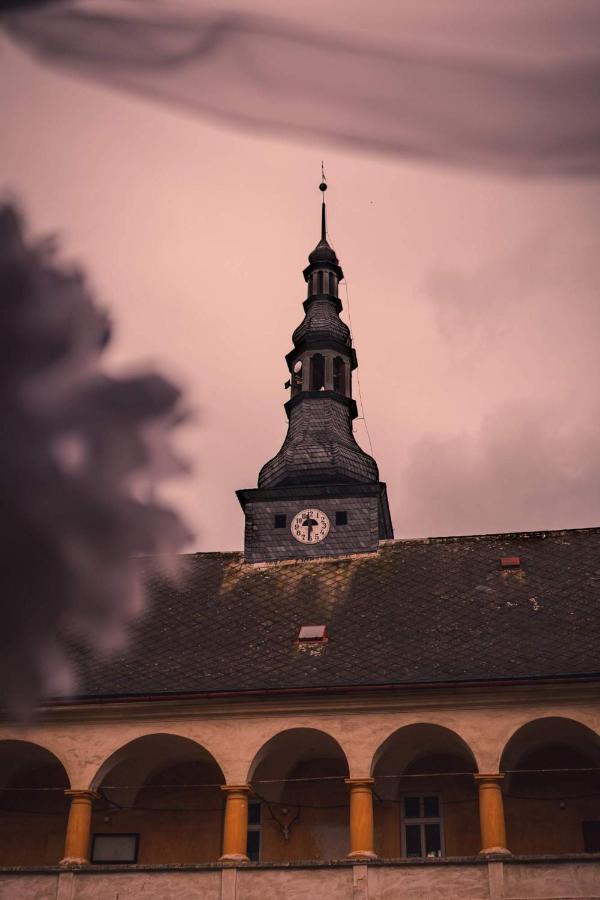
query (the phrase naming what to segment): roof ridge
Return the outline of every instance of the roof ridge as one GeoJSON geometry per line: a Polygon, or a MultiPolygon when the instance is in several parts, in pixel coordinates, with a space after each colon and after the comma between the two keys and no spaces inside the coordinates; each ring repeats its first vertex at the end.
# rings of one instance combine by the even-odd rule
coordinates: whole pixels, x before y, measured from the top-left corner
{"type": "Polygon", "coordinates": [[[600,534],[600,526],[595,526],[584,528],[556,529],[548,529],[533,531],[522,531],[442,536],[431,536],[420,538],[397,538],[389,540],[380,541],[380,545],[431,544],[435,543],[476,542],[487,540],[491,541],[501,539],[514,540],[545,539],[549,537],[575,535],[600,534]]]}

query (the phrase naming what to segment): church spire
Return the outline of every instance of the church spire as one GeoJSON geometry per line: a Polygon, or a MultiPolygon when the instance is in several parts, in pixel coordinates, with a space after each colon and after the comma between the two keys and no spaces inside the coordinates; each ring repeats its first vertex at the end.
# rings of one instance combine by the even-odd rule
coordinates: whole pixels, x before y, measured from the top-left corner
{"type": "Polygon", "coordinates": [[[352,375],[358,364],[349,327],[340,317],[342,305],[337,288],[344,275],[335,252],[328,241],[325,198],[326,182],[322,172],[321,238],[310,255],[303,276],[307,286],[303,319],[292,335],[293,348],[285,357],[290,376],[285,386],[291,390],[285,408],[289,422],[286,437],[279,452],[264,464],[258,476],[258,487],[236,492],[246,515],[245,558],[249,562],[313,556],[327,556],[376,550],[379,540],[393,537],[385,484],[380,482],[377,464],[355,441],[352,424],[358,413],[352,394],[352,375]]]}
{"type": "Polygon", "coordinates": [[[288,435],[280,452],[264,465],[259,475],[259,487],[264,488],[289,484],[378,483],[379,476],[376,462],[359,447],[354,438],[352,422],[357,415],[356,403],[352,398],[352,372],[358,365],[348,325],[339,317],[343,307],[338,295],[338,283],[344,276],[335,252],[327,240],[326,208],[324,198],[327,185],[324,178],[319,187],[322,193],[321,238],[315,249],[309,254],[309,264],[303,273],[307,286],[307,297],[304,303],[305,317],[292,334],[294,349],[285,357],[290,373],[291,396],[286,406],[289,422],[288,435]]]}

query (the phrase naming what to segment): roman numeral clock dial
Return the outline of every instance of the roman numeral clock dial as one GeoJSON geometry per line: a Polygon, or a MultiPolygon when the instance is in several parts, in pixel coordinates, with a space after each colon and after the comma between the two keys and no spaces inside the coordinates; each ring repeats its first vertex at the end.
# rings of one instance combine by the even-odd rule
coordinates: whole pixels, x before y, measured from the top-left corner
{"type": "Polygon", "coordinates": [[[313,508],[309,508],[299,512],[293,517],[291,525],[291,532],[294,538],[301,543],[312,544],[323,541],[329,533],[330,527],[330,522],[328,517],[323,511],[313,508]]]}

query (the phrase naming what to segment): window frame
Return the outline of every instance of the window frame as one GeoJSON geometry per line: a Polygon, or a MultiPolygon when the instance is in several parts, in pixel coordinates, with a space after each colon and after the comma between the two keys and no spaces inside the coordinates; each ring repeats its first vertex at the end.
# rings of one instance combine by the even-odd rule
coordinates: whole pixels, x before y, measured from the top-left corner
{"type": "MultiPolygon", "coordinates": [[[[250,833],[258,833],[258,859],[249,861],[256,862],[262,862],[262,802],[258,799],[250,799],[248,802],[248,807],[252,806],[257,807],[259,811],[258,823],[250,823],[250,810],[248,810],[247,841],[247,845],[250,833]]],[[[249,858],[248,845],[246,851],[249,858]]]]}
{"type": "Polygon", "coordinates": [[[90,863],[97,865],[105,865],[120,864],[124,865],[137,864],[139,855],[140,836],[140,832],[93,832],[90,845],[90,863]],[[104,859],[98,860],[94,858],[95,845],[97,838],[134,838],[133,859],[104,859]]]}
{"type": "Polygon", "coordinates": [[[439,825],[440,831],[440,857],[433,857],[438,858],[446,857],[442,798],[440,792],[433,791],[420,794],[409,792],[403,793],[400,797],[402,858],[413,859],[425,859],[430,858],[425,851],[425,825],[439,825]],[[405,817],[405,800],[409,797],[419,797],[420,812],[424,814],[424,797],[436,797],[438,801],[439,816],[435,817],[427,817],[422,814],[418,817],[405,817]],[[420,825],[421,843],[421,856],[408,856],[407,852],[406,825],[420,825]]]}

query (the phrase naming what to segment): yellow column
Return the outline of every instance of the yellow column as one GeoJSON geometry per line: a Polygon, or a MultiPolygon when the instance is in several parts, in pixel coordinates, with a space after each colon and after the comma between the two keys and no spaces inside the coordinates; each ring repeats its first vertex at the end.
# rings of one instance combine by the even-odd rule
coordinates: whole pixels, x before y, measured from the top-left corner
{"type": "Polygon", "coordinates": [[[93,800],[98,796],[93,790],[66,790],[65,795],[71,798],[70,808],[67,826],[64,855],[60,865],[85,865],[89,863],[89,853],[92,805],[93,800]]]}
{"type": "Polygon", "coordinates": [[[358,859],[373,859],[377,857],[374,848],[374,835],[372,789],[374,778],[350,778],[345,780],[350,787],[350,851],[347,858],[358,859]]]}
{"type": "Polygon", "coordinates": [[[479,801],[482,854],[498,853],[507,854],[510,852],[506,849],[506,835],[502,788],[503,774],[482,774],[474,776],[479,789],[479,801]]]}
{"type": "Polygon", "coordinates": [[[223,853],[219,860],[224,861],[247,862],[248,806],[248,798],[250,790],[250,785],[222,785],[221,787],[226,793],[226,800],[223,837],[223,853]]]}

